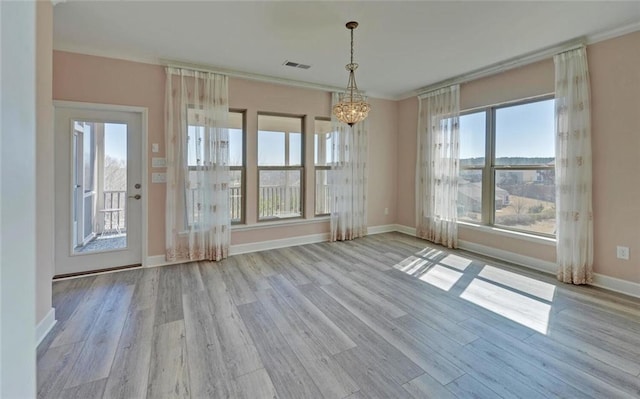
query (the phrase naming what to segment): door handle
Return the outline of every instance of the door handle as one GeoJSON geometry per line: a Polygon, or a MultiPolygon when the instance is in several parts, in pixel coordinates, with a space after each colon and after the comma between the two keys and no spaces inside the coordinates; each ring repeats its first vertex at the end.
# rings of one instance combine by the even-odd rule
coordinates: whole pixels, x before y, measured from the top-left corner
{"type": "Polygon", "coordinates": [[[136,200],[140,200],[141,199],[141,195],[139,194],[135,194],[137,195],[129,196],[128,197],[128,198],[132,198],[136,200]]]}

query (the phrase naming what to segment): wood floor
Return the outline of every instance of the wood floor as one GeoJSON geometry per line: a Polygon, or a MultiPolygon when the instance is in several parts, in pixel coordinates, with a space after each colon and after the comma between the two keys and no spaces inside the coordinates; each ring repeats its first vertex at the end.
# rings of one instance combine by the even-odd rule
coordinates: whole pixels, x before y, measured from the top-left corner
{"type": "Polygon", "coordinates": [[[219,263],[207,262],[134,270],[54,282],[54,303],[58,323],[38,348],[38,395],[43,398],[159,398],[168,397],[215,398],[441,398],[640,398],[640,302],[593,288],[558,284],[553,277],[483,259],[458,251],[453,253],[400,233],[387,233],[343,243],[322,243],[236,256],[219,263]]]}

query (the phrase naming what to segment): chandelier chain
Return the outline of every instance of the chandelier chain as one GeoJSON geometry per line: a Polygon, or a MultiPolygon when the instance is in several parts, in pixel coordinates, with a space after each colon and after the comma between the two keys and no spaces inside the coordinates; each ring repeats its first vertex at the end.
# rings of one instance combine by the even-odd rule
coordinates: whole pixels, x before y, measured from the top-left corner
{"type": "Polygon", "coordinates": [[[351,37],[351,57],[350,61],[352,65],[353,64],[354,54],[354,38],[354,29],[350,29],[351,37]]]}

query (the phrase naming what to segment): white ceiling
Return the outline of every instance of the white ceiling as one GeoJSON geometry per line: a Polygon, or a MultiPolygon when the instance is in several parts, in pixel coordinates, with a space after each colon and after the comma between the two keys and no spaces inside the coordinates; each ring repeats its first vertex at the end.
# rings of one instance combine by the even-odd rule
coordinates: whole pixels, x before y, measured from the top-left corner
{"type": "Polygon", "coordinates": [[[640,21],[640,2],[522,2],[518,1],[504,2],[420,2],[388,1],[384,2],[346,1],[253,2],[121,1],[70,1],[54,5],[54,48],[79,52],[153,61],[168,59],[338,87],[346,86],[347,73],[343,66],[349,62],[349,32],[344,25],[350,19],[361,23],[355,31],[355,61],[361,65],[356,74],[359,88],[374,96],[396,99],[415,89],[585,35],[592,35],[635,24],[640,21]],[[306,70],[282,66],[285,60],[312,65],[306,70]]]}

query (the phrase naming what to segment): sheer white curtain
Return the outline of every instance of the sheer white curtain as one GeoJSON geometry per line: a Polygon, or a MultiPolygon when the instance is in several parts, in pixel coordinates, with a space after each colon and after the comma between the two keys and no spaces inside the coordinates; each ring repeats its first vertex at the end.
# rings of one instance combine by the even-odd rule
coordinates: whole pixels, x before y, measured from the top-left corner
{"type": "MultiPolygon", "coordinates": [[[[358,123],[352,127],[340,122],[332,115],[332,127],[331,154],[332,166],[328,173],[329,189],[331,204],[330,241],[349,240],[367,235],[367,143],[368,119],[358,123]]],[[[332,93],[332,107],[339,101],[337,93],[332,93]]]]}
{"type": "Polygon", "coordinates": [[[227,122],[228,116],[228,85],[226,76],[210,73],[167,67],[166,72],[166,101],[165,105],[167,173],[166,193],[166,260],[220,260],[227,257],[230,243],[229,183],[229,172],[228,159],[229,155],[227,122]]]}
{"type": "Polygon", "coordinates": [[[559,54],[554,57],[555,66],[556,126],[556,165],[555,169],[556,181],[557,262],[558,268],[557,276],[560,281],[576,284],[584,284],[592,282],[593,248],[592,182],[591,130],[590,113],[590,88],[586,49],[582,48],[559,54]]]}
{"type": "Polygon", "coordinates": [[[459,84],[425,94],[419,98],[419,113],[417,141],[416,198],[416,236],[452,248],[457,248],[457,204],[459,161],[459,84]]]}

